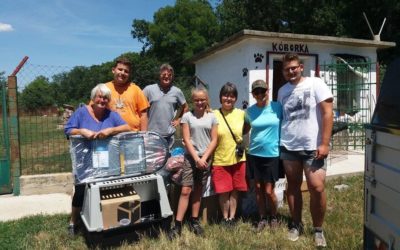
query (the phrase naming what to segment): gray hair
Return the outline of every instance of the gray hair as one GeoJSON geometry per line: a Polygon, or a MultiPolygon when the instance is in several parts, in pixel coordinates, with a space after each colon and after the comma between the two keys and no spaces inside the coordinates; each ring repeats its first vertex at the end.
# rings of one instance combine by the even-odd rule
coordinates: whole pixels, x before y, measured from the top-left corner
{"type": "Polygon", "coordinates": [[[169,64],[167,63],[165,63],[161,65],[160,68],[159,72],[161,73],[161,71],[166,70],[170,71],[172,74],[173,77],[174,75],[174,71],[173,67],[169,64]]]}
{"type": "Polygon", "coordinates": [[[109,100],[111,100],[111,90],[103,83],[99,83],[101,84],[97,84],[91,91],[91,99],[93,102],[95,98],[97,93],[99,92],[105,97],[109,100]]]}

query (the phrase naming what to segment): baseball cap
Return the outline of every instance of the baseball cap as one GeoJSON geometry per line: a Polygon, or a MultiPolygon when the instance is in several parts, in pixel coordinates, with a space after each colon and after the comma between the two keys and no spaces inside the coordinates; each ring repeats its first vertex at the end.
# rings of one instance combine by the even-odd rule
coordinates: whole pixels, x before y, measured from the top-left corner
{"type": "Polygon", "coordinates": [[[257,80],[253,82],[252,85],[251,90],[253,91],[258,88],[268,89],[266,82],[263,80],[257,80]]]}

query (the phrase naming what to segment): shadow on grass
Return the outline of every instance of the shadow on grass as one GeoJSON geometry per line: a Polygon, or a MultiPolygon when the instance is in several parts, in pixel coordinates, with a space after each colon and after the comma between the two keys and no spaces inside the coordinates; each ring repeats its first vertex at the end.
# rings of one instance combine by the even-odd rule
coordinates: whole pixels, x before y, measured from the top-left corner
{"type": "Polygon", "coordinates": [[[166,230],[170,228],[171,222],[171,218],[151,223],[144,223],[137,225],[118,228],[116,229],[99,232],[89,232],[85,229],[81,229],[88,248],[93,249],[108,249],[111,247],[118,247],[124,244],[134,244],[139,242],[144,237],[152,239],[158,238],[162,232],[166,233],[166,230]]]}

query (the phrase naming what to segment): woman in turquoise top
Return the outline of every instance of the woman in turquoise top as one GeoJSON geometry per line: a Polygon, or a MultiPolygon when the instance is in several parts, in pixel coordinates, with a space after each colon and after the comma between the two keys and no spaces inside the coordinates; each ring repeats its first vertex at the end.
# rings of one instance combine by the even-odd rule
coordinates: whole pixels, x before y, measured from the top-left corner
{"type": "Polygon", "coordinates": [[[257,228],[258,232],[262,230],[268,225],[266,210],[266,203],[265,196],[270,206],[270,210],[269,223],[271,227],[276,227],[278,223],[276,216],[277,214],[277,198],[274,191],[274,187],[279,175],[279,146],[280,124],[282,116],[282,110],[281,105],[277,102],[269,102],[269,89],[266,83],[262,80],[256,80],[252,85],[252,94],[257,102],[246,110],[245,121],[245,130],[251,129],[248,160],[248,174],[250,179],[254,179],[255,183],[256,197],[260,218],[257,228]]]}

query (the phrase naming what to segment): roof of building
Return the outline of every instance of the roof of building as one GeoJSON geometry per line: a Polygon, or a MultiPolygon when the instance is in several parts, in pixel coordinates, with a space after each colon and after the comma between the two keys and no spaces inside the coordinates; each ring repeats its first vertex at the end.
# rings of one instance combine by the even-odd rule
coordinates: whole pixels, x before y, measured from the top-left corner
{"type": "Polygon", "coordinates": [[[272,32],[252,30],[243,30],[239,32],[197,54],[187,61],[194,63],[225,48],[229,47],[238,43],[246,39],[254,38],[265,39],[283,39],[286,41],[296,41],[309,42],[330,44],[345,45],[357,47],[374,47],[378,49],[384,49],[394,47],[397,45],[393,42],[387,42],[383,41],[348,38],[328,36],[312,35],[302,34],[286,33],[272,32]]]}

